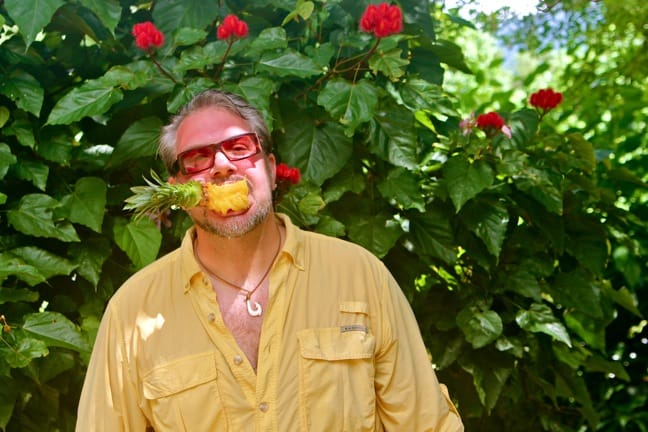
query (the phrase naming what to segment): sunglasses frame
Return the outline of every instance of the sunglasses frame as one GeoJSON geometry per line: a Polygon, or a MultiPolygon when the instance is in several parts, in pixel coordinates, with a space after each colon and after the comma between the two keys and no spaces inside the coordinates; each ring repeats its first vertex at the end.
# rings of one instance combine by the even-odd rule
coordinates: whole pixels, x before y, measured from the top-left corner
{"type": "Polygon", "coordinates": [[[231,162],[242,160],[255,156],[262,152],[261,140],[256,132],[249,132],[233,136],[218,142],[209,144],[184,151],[178,154],[173,166],[174,171],[182,173],[184,175],[192,175],[206,171],[213,168],[215,161],[214,161],[216,153],[220,152],[231,162]],[[211,164],[206,168],[188,173],[180,162],[183,156],[188,153],[202,148],[208,148],[213,149],[211,164]],[[222,149],[223,144],[246,136],[253,137],[255,145],[256,151],[252,154],[243,157],[233,158],[229,157],[222,149]]]}

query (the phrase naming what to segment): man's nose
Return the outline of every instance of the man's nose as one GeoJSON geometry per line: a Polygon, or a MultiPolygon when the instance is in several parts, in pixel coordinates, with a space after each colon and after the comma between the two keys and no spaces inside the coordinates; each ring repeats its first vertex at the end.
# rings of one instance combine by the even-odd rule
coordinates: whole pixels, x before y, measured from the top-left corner
{"type": "Polygon", "coordinates": [[[232,174],[236,169],[236,167],[220,150],[215,152],[214,157],[214,163],[209,173],[213,176],[228,176],[232,174]]]}

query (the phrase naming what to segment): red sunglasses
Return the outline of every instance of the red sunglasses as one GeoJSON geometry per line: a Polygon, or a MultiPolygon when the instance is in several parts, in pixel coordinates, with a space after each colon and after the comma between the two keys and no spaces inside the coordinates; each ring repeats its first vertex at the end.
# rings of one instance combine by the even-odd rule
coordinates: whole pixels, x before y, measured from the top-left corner
{"type": "Polygon", "coordinates": [[[261,152],[261,147],[258,135],[254,132],[250,132],[232,137],[219,142],[188,150],[178,154],[177,159],[174,165],[175,169],[183,174],[188,175],[195,174],[212,168],[214,164],[216,153],[220,151],[229,161],[237,161],[251,157],[261,152]]]}

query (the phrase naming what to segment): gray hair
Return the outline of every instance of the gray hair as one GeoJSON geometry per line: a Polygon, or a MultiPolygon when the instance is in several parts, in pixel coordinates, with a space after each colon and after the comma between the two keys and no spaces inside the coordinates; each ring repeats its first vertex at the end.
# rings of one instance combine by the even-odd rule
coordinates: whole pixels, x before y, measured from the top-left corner
{"type": "Polygon", "coordinates": [[[265,154],[269,154],[273,146],[267,125],[260,111],[251,105],[241,97],[235,94],[215,89],[208,89],[196,95],[175,115],[171,119],[170,123],[163,127],[159,142],[158,153],[170,174],[174,174],[174,165],[176,161],[176,148],[177,130],[184,119],[191,114],[203,108],[211,107],[222,108],[238,116],[247,122],[260,138],[262,148],[265,154]]]}

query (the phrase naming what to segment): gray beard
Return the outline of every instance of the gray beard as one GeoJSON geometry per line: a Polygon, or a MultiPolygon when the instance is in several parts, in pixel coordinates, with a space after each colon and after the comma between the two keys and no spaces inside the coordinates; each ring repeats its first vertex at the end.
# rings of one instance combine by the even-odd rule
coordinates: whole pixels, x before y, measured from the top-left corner
{"type": "Polygon", "coordinates": [[[240,237],[250,232],[265,220],[270,214],[272,210],[272,202],[269,200],[266,202],[258,204],[255,213],[243,220],[234,220],[237,218],[229,218],[224,222],[216,224],[210,221],[207,214],[208,210],[206,208],[203,212],[204,217],[198,220],[194,219],[194,223],[203,230],[214,235],[225,238],[233,238],[240,237]]]}

